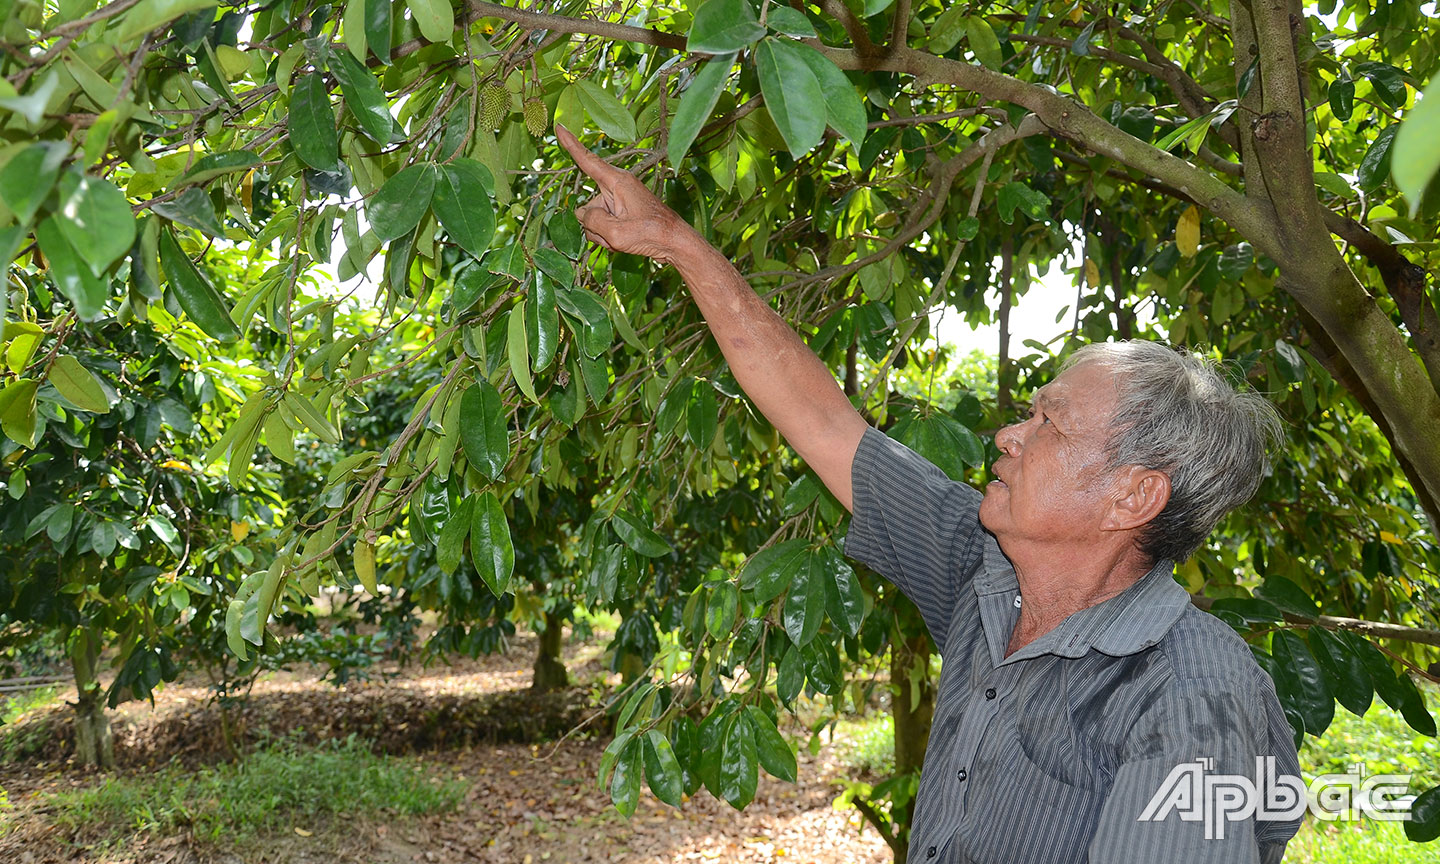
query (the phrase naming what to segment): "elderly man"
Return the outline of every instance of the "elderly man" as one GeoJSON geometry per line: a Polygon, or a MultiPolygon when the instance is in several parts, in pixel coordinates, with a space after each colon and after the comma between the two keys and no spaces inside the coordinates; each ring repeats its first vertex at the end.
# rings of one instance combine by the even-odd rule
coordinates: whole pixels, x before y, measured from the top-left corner
{"type": "Polygon", "coordinates": [[[995,435],[1001,453],[983,497],[866,424],[822,363],[719,253],[633,177],[584,149],[566,129],[556,128],[560,141],[599,188],[599,195],[576,213],[589,237],[607,248],[649,256],[677,267],[744,391],[853,516],[845,549],[899,586],[919,607],[944,663],[910,846],[911,862],[1278,862],[1299,821],[1260,821],[1231,796],[1188,795],[1171,773],[1203,758],[1206,774],[1238,774],[1254,783],[1257,756],[1277,775],[1299,775],[1296,749],[1270,680],[1232,629],[1195,608],[1173,576],[1173,562],[1191,555],[1225,513],[1251,497],[1264,471],[1267,439],[1279,431],[1272,408],[1255,393],[1235,393],[1208,363],[1150,342],[1082,347],[1061,374],[1036,393],[1030,418],[995,435]]]}

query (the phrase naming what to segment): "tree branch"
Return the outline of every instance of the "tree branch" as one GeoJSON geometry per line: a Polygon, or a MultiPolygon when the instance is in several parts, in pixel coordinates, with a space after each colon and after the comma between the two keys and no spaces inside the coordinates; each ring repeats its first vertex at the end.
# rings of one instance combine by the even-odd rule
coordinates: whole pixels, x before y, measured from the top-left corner
{"type": "MultiPolygon", "coordinates": [[[[1298,625],[1319,626],[1329,630],[1348,630],[1369,637],[1381,638],[1440,647],[1440,631],[1419,628],[1382,622],[1375,622],[1339,616],[1320,615],[1310,618],[1287,613],[1283,613],[1285,622],[1298,625]]],[[[1216,599],[1193,593],[1190,598],[1194,606],[1208,612],[1216,599]]]]}
{"type": "Polygon", "coordinates": [[[888,821],[878,811],[874,806],[864,799],[857,796],[850,799],[853,805],[876,830],[891,849],[893,854],[898,858],[906,852],[906,845],[903,840],[895,836],[888,826],[888,821]]]}
{"type": "Polygon", "coordinates": [[[685,36],[648,28],[644,28],[593,19],[574,18],[558,15],[526,11],[479,0],[467,0],[467,7],[478,17],[491,17],[513,22],[529,29],[598,36],[610,39],[651,45],[685,52],[687,41],[685,36]]]}
{"type": "Polygon", "coordinates": [[[818,0],[818,6],[826,14],[838,21],[845,30],[855,49],[863,55],[869,55],[875,53],[875,48],[863,24],[848,7],[840,0],[818,0]]]}

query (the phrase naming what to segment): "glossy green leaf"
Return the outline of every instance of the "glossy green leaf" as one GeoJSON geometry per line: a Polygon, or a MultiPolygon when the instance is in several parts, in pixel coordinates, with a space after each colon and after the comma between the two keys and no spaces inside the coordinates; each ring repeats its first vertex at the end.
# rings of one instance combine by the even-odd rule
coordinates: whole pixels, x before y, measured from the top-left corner
{"type": "Polygon", "coordinates": [[[697,448],[702,451],[708,449],[713,442],[718,428],[719,407],[714,388],[708,382],[696,381],[686,410],[687,432],[691,442],[697,448]]]}
{"type": "Polygon", "coordinates": [[[480,379],[462,394],[460,413],[462,441],[468,463],[484,476],[493,481],[500,479],[510,458],[510,446],[508,430],[508,412],[498,391],[485,380],[480,379]]]}
{"type": "Polygon", "coordinates": [[[59,175],[59,170],[67,154],[67,148],[58,142],[43,142],[30,145],[9,160],[0,171],[0,199],[11,211],[21,224],[28,224],[40,206],[49,195],[59,175]]]}
{"type": "Polygon", "coordinates": [[[637,803],[644,769],[641,739],[632,738],[626,744],[618,757],[614,762],[610,788],[612,803],[621,814],[627,817],[633,814],[637,803]]]}
{"type": "Polygon", "coordinates": [[[494,234],[496,223],[491,194],[493,183],[489,170],[474,160],[461,158],[441,167],[434,186],[433,205],[436,217],[451,239],[472,256],[478,259],[487,251],[494,234]]]}
{"type": "Polygon", "coordinates": [[[217,6],[217,0],[142,0],[127,11],[121,21],[116,39],[119,44],[127,43],[163,26],[186,14],[200,10],[217,6]]]}
{"type": "Polygon", "coordinates": [[[36,394],[38,390],[39,382],[29,379],[20,378],[12,381],[0,389],[0,430],[13,441],[27,448],[33,448],[36,443],[37,424],[36,419],[36,394]]]}
{"type": "Polygon", "coordinates": [[[676,807],[680,806],[685,791],[683,782],[684,772],[676,757],[670,741],[658,730],[652,729],[647,731],[644,739],[646,779],[652,791],[661,801],[676,807]]]}
{"type": "Polygon", "coordinates": [[[1367,150],[1360,164],[1357,174],[1359,187],[1366,192],[1374,192],[1382,185],[1391,172],[1391,150],[1398,131],[1402,127],[1398,124],[1392,124],[1380,132],[1367,150]]]}
{"type": "Polygon", "coordinates": [[[170,231],[162,231],[159,248],[162,267],[167,277],[169,286],[180,306],[202,331],[223,343],[235,341],[240,335],[239,329],[231,318],[223,295],[193,263],[180,247],[170,231]]]}
{"type": "Polygon", "coordinates": [[[366,215],[375,234],[382,242],[389,242],[413,231],[430,208],[436,184],[436,167],[429,163],[418,163],[401,170],[387,181],[367,202],[366,215]]]}
{"type": "Polygon", "coordinates": [[[795,754],[778,730],[774,722],[758,707],[752,705],[745,707],[745,715],[751,726],[755,738],[758,760],[761,767],[774,776],[792,783],[797,782],[798,768],[795,754]]]}
{"type": "Polygon", "coordinates": [[[622,509],[616,511],[610,523],[622,541],[640,555],[652,558],[660,557],[669,554],[672,550],[670,544],[639,517],[622,509]]]}
{"type": "Polygon", "coordinates": [[[443,573],[455,573],[464,557],[466,539],[469,535],[474,517],[475,497],[470,497],[462,500],[444,520],[440,526],[436,540],[436,562],[443,573]]]}
{"type": "Polygon", "coordinates": [[[392,0],[352,0],[364,3],[363,25],[367,45],[382,65],[389,65],[392,40],[392,0]]]}
{"type": "Polygon", "coordinates": [[[559,339],[559,313],[553,283],[542,274],[536,274],[527,309],[526,330],[531,347],[532,367],[537,372],[548,368],[556,355],[559,339]]]}
{"type": "Polygon", "coordinates": [[[1323,734],[1333,718],[1335,700],[1321,667],[1300,636],[1290,630],[1281,630],[1273,634],[1271,652],[1277,666],[1285,672],[1276,681],[1277,694],[1282,702],[1294,708],[1304,720],[1306,732],[1316,736],[1323,734]]]}
{"type": "Polygon", "coordinates": [[[136,236],[136,223],[128,202],[122,192],[110,181],[66,171],[59,181],[59,206],[55,216],[59,228],[74,249],[96,277],[100,277],[110,265],[130,248],[136,236]]]}
{"type": "Polygon", "coordinates": [[[766,34],[765,28],[759,24],[752,6],[745,0],[707,0],[696,10],[687,41],[687,52],[722,54],[738,51],[749,46],[766,34]]]}
{"type": "Polygon", "coordinates": [[[766,603],[783,593],[796,579],[800,571],[808,566],[807,539],[792,539],[766,548],[755,554],[749,559],[741,570],[740,581],[743,589],[753,592],[755,603],[766,603]]]}
{"type": "Polygon", "coordinates": [[[707,631],[716,641],[728,637],[735,626],[738,607],[738,592],[733,583],[725,582],[714,586],[705,607],[705,622],[707,631]]]}
{"type": "Polygon", "coordinates": [[[102,314],[109,295],[108,286],[93,275],[66,239],[55,217],[43,219],[36,228],[36,237],[50,267],[50,275],[56,287],[74,306],[77,315],[84,321],[94,321],[102,314]]]}
{"type": "Polygon", "coordinates": [[[667,156],[672,166],[678,168],[699,133],[709,119],[714,110],[735,60],[735,53],[731,52],[719,55],[705,62],[695,74],[683,94],[668,131],[667,156]]]}
{"type": "Polygon", "coordinates": [[[500,501],[493,492],[487,491],[479,494],[474,503],[470,531],[470,547],[471,557],[477,571],[493,595],[498,597],[508,592],[514,568],[515,556],[510,529],[500,501]]]}
{"type": "Polygon", "coordinates": [[[61,355],[56,358],[47,375],[47,379],[63,397],[80,409],[93,413],[102,414],[109,413],[110,403],[99,380],[74,357],[70,355],[61,355]]]}
{"type": "Polygon", "coordinates": [[[810,46],[801,44],[794,46],[796,53],[803,59],[814,74],[823,94],[828,124],[848,140],[856,150],[862,145],[866,134],[867,120],[864,106],[858,92],[847,76],[832,61],[810,46]]]}
{"type": "Polygon", "coordinates": [[[786,652],[777,666],[776,685],[776,694],[785,705],[792,706],[802,690],[805,682],[805,668],[803,664],[801,649],[792,645],[786,652]]]}
{"type": "Polygon", "coordinates": [[[829,616],[848,636],[854,637],[858,634],[865,615],[865,597],[856,574],[839,550],[832,546],[825,546],[819,552],[816,564],[822,569],[826,592],[826,609],[829,616]]]}
{"type": "Polygon", "coordinates": [[[758,782],[758,756],[754,728],[744,713],[736,713],[725,720],[721,739],[718,783],[721,797],[737,809],[743,809],[753,800],[758,782]]]}
{"type": "Polygon", "coordinates": [[[1354,714],[1363,717],[1372,703],[1373,683],[1364,665],[1346,641],[1322,627],[1316,626],[1310,628],[1306,634],[1308,643],[1315,658],[1327,675],[1331,689],[1339,703],[1354,714]]]}
{"type": "Polygon", "coordinates": [[[531,372],[526,323],[526,300],[521,297],[511,309],[507,325],[507,342],[509,365],[516,384],[523,394],[533,402],[538,404],[539,400],[534,386],[531,372]]]}
{"type": "Polygon", "coordinates": [[[575,277],[574,268],[570,261],[563,255],[554,249],[544,248],[535,250],[533,256],[536,266],[556,285],[563,288],[569,288],[573,286],[575,277]]]}
{"type": "Polygon", "coordinates": [[[248,661],[248,653],[245,642],[240,633],[240,629],[245,600],[233,599],[227,605],[225,621],[225,629],[227,645],[240,661],[248,661]]]}
{"type": "Polygon", "coordinates": [[[1003,56],[997,36],[988,21],[979,15],[972,15],[967,22],[968,43],[977,60],[983,65],[992,70],[998,71],[1003,63],[1003,56]]]}
{"type": "Polygon", "coordinates": [[[454,12],[450,4],[450,0],[407,0],[407,4],[422,36],[428,41],[441,43],[447,42],[454,36],[455,24],[454,12]]]}
{"type": "Polygon", "coordinates": [[[821,554],[811,551],[806,551],[804,564],[797,569],[783,608],[783,623],[787,634],[796,646],[803,647],[815,637],[823,620],[826,606],[827,582],[829,578],[821,554]]]}
{"type": "Polygon", "coordinates": [[[318,171],[335,172],[340,169],[338,136],[336,130],[334,113],[321,74],[317,72],[310,72],[301,76],[291,89],[291,93],[287,127],[291,144],[301,161],[318,171]]]}
{"type": "Polygon", "coordinates": [[[613,95],[597,84],[587,78],[580,78],[573,83],[581,105],[594,122],[607,136],[625,143],[632,143],[636,140],[637,132],[635,121],[628,108],[613,95]]]}
{"type": "Polygon", "coordinates": [[[562,310],[581,325],[577,334],[583,353],[590,358],[598,357],[608,350],[614,339],[614,332],[608,311],[600,301],[587,290],[574,288],[562,288],[556,292],[556,300],[562,310]]]}
{"type": "Polygon", "coordinates": [[[262,160],[255,152],[247,150],[234,150],[204,155],[195,161],[194,165],[175,182],[174,187],[197,184],[204,184],[213,179],[227,174],[247,170],[261,164],[262,160]]]}
{"type": "Polygon", "coordinates": [[[822,140],[826,123],[826,102],[820,83],[796,43],[767,37],[760,42],[755,51],[758,75],[765,103],[793,158],[798,159],[822,140]]]}
{"type": "Polygon", "coordinates": [[[1319,614],[1319,608],[1315,601],[1299,586],[1291,580],[1279,575],[1272,574],[1267,576],[1261,586],[1256,589],[1256,596],[1268,601],[1285,612],[1312,620],[1319,614]]]}
{"type": "Polygon", "coordinates": [[[1333,114],[1337,120],[1344,121],[1350,120],[1353,114],[1354,107],[1355,87],[1354,81],[1347,77],[1335,79],[1329,86],[1327,96],[1333,114]]]}
{"type": "Polygon", "coordinates": [[[174,222],[199,230],[214,238],[225,238],[225,229],[216,214],[213,202],[209,194],[197,186],[192,186],[171,200],[154,203],[150,209],[155,213],[174,222]]]}
{"type": "Polygon", "coordinates": [[[551,214],[546,223],[547,232],[556,249],[569,258],[573,259],[579,257],[584,247],[584,238],[581,226],[571,210],[563,208],[551,214]]]}
{"type": "Polygon", "coordinates": [[[1435,786],[1419,794],[1412,802],[1409,811],[1410,819],[1403,823],[1406,837],[1413,842],[1422,843],[1432,842],[1440,837],[1440,786],[1435,786]]]}
{"type": "MultiPolygon", "coordinates": [[[[340,84],[347,107],[364,134],[374,142],[384,145],[389,143],[394,134],[394,123],[384,91],[375,77],[348,52],[332,52],[328,66],[340,84]]],[[[347,8],[353,6],[364,8],[362,3],[348,3],[347,8]]]]}

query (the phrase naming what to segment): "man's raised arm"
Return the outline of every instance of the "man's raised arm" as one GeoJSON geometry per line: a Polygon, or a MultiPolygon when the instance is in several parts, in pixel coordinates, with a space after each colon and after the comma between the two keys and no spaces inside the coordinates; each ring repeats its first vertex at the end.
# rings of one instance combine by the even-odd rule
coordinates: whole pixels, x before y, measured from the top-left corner
{"type": "Polygon", "coordinates": [[[582,146],[569,130],[556,125],[557,139],[598,186],[598,195],[575,213],[590,239],[607,248],[640,255],[674,265],[683,278],[742,389],[847,509],[852,509],[851,466],[867,424],[844,395],[830,371],[789,326],[752,289],[727,258],[655,196],[632,174],[609,164],[582,146]]]}

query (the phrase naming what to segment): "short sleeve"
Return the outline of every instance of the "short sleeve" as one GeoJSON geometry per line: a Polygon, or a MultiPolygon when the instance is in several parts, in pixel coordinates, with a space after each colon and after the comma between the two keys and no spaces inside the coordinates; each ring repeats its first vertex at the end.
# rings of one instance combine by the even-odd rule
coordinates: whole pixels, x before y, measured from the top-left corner
{"type": "MultiPolygon", "coordinates": [[[[1223,812],[1239,805],[1222,803],[1225,797],[1244,794],[1240,783],[1227,783],[1220,775],[1238,775],[1253,784],[1256,780],[1257,758],[1270,756],[1275,778],[1299,777],[1298,762],[1290,742],[1273,739],[1266,697],[1278,707],[1273,691],[1254,681],[1243,683],[1216,678],[1179,682],[1144,713],[1131,731],[1089,850],[1090,862],[1175,862],[1179,864],[1278,864],[1300,820],[1266,821],[1232,812],[1227,819],[1223,812]]],[[[1297,783],[1272,792],[1272,807],[1286,804],[1304,807],[1304,786],[1297,783]]]]}
{"type": "Polygon", "coordinates": [[[937,466],[875,429],[867,429],[860,443],[852,466],[853,514],[845,546],[846,553],[896,584],[917,605],[936,644],[943,650],[947,630],[961,589],[968,585],[980,563],[982,531],[977,514],[982,495],[967,484],[951,481],[937,466]]]}

